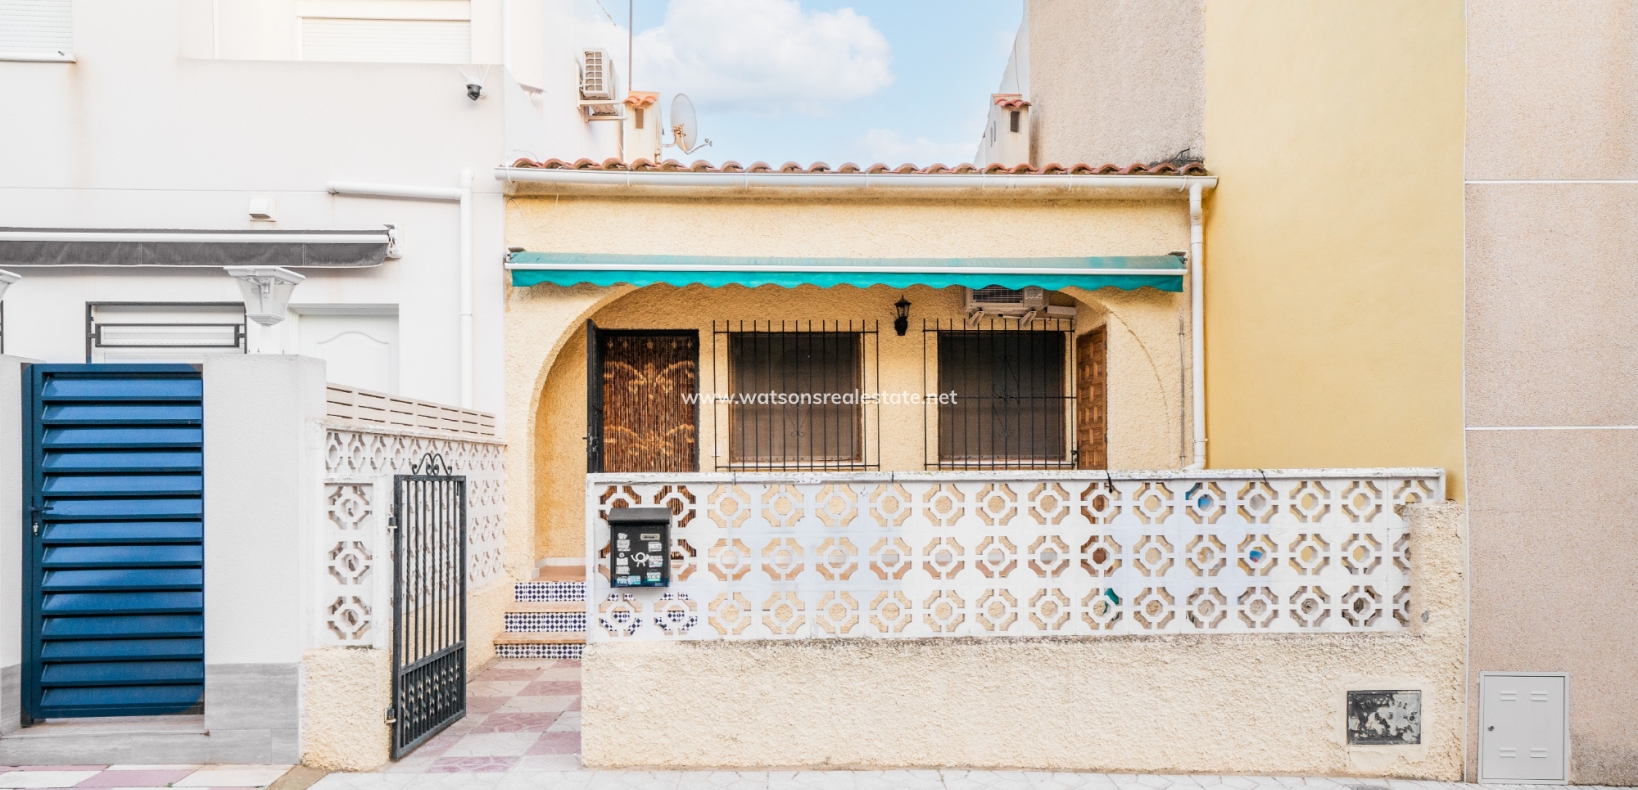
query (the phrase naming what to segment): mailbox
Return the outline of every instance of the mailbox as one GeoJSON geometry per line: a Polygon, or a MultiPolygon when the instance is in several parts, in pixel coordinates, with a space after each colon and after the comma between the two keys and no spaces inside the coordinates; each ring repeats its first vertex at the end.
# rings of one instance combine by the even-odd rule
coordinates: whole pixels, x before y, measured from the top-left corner
{"type": "Polygon", "coordinates": [[[642,587],[668,587],[670,579],[670,544],[669,533],[672,517],[671,509],[663,507],[629,507],[610,510],[607,519],[610,530],[610,576],[612,588],[642,587]]]}

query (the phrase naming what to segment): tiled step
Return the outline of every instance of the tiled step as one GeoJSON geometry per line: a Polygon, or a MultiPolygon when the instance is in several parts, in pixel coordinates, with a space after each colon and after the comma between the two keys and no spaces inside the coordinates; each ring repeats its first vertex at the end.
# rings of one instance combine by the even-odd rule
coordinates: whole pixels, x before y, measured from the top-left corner
{"type": "Polygon", "coordinates": [[[515,584],[514,600],[521,603],[560,602],[584,602],[586,595],[586,586],[584,581],[529,581],[515,584]]]}
{"type": "Polygon", "coordinates": [[[584,652],[585,632],[548,632],[514,633],[509,632],[498,635],[494,641],[497,658],[547,658],[580,659],[584,652]]]}
{"type": "Polygon", "coordinates": [[[514,602],[508,605],[504,617],[504,632],[496,637],[494,644],[498,658],[553,658],[580,659],[583,653],[587,623],[585,614],[586,572],[583,564],[557,565],[542,566],[534,580],[515,584],[514,602]]]}
{"type": "Polygon", "coordinates": [[[517,602],[509,605],[504,616],[504,630],[509,633],[570,632],[584,632],[586,628],[585,604],[581,602],[517,602]]]}

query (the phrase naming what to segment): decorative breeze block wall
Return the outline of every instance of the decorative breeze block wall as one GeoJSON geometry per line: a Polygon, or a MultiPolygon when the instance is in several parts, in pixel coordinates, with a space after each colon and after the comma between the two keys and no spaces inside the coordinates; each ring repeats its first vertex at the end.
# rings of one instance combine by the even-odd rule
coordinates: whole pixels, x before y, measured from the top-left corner
{"type": "Polygon", "coordinates": [[[1411,609],[1409,538],[1401,506],[1445,499],[1442,471],[1432,469],[1118,473],[1001,473],[591,475],[587,495],[589,566],[588,640],[894,638],[1201,633],[1392,631],[1408,627],[1411,609]],[[668,590],[612,590],[607,577],[608,510],[637,505],[667,505],[675,515],[672,534],[673,584],[668,590]]]}
{"type": "Polygon", "coordinates": [[[362,429],[355,425],[326,426],[323,499],[324,515],[320,537],[319,622],[323,624],[316,644],[389,647],[391,596],[391,533],[386,526],[393,499],[393,475],[411,473],[411,468],[429,452],[439,454],[455,473],[467,477],[468,544],[467,549],[468,590],[476,590],[504,575],[504,505],[503,442],[476,438],[446,438],[428,434],[362,429]]]}

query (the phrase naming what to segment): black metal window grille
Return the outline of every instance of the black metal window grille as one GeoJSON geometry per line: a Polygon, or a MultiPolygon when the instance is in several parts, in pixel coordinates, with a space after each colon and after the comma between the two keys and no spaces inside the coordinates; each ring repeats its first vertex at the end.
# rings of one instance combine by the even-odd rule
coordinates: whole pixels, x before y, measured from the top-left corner
{"type": "Polygon", "coordinates": [[[466,715],[466,587],[467,505],[465,476],[453,475],[440,456],[429,452],[407,475],[394,475],[394,506],[389,524],[393,532],[393,675],[392,704],[387,717],[392,729],[391,756],[395,761],[466,715]]]}
{"type": "Polygon", "coordinates": [[[242,303],[122,302],[94,302],[86,304],[86,362],[130,362],[193,361],[202,356],[218,353],[247,353],[245,316],[242,303]],[[237,312],[237,321],[186,320],[191,312],[207,317],[237,312]]]}
{"type": "Polygon", "coordinates": [[[942,469],[1047,469],[1074,468],[1075,401],[1068,352],[1074,329],[1073,319],[1047,319],[1024,322],[1002,317],[980,317],[977,321],[924,320],[924,376],[930,364],[940,397],[927,401],[923,417],[929,423],[926,467],[942,469]]]}
{"type": "Polygon", "coordinates": [[[861,470],[878,468],[878,407],[875,391],[879,377],[876,321],[742,321],[713,323],[713,384],[715,392],[716,439],[727,444],[726,464],[716,450],[718,466],[738,470],[861,470]],[[720,377],[716,366],[719,355],[723,361],[720,377]]]}

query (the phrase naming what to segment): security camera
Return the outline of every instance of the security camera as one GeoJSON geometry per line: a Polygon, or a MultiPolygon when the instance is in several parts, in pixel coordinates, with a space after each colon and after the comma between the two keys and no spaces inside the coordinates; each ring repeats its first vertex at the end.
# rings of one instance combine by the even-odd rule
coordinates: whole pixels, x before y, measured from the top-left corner
{"type": "Polygon", "coordinates": [[[482,95],[483,91],[483,86],[478,83],[473,83],[469,82],[466,86],[466,94],[469,99],[476,102],[482,95]]]}

